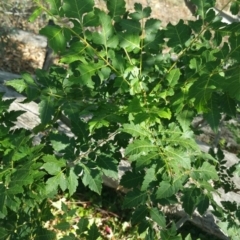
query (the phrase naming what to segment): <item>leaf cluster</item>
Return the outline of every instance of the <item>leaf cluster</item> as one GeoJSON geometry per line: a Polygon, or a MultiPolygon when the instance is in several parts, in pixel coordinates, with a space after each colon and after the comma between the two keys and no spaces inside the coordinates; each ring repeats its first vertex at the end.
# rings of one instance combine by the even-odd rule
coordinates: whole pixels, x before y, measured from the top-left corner
{"type": "MultiPolygon", "coordinates": [[[[131,169],[125,172],[119,184],[127,190],[122,207],[133,211],[131,219],[131,224],[137,226],[139,234],[145,234],[145,239],[180,239],[174,222],[169,224],[163,206],[180,205],[190,216],[196,211],[203,215],[211,205],[214,209],[214,214],[223,217],[230,203],[225,204],[222,209],[214,200],[213,195],[222,184],[218,173],[220,163],[211,155],[202,153],[194,138],[194,130],[190,123],[196,115],[201,114],[213,130],[217,133],[222,114],[232,118],[236,116],[236,108],[240,100],[239,67],[240,23],[224,24],[211,8],[215,1],[192,1],[197,5],[199,20],[186,22],[181,19],[177,25],[168,24],[164,29],[160,20],[151,18],[151,8],[136,3],[133,12],[128,12],[124,0],[106,0],[107,11],[96,8],[93,0],[75,1],[48,0],[49,8],[45,8],[41,1],[35,0],[39,8],[32,14],[31,21],[44,10],[57,24],[45,27],[39,32],[48,38],[49,46],[60,56],[60,60],[66,67],[54,66],[48,71],[37,69],[35,79],[27,73],[22,75],[22,79],[11,80],[5,84],[14,88],[26,96],[25,102],[35,101],[39,103],[39,115],[42,122],[32,130],[33,134],[46,133],[38,145],[33,145],[31,132],[20,129],[14,131],[10,130],[20,112],[7,112],[11,100],[1,101],[0,114],[1,123],[0,156],[2,169],[0,173],[1,183],[0,215],[2,219],[10,218],[14,225],[6,225],[2,230],[7,237],[12,231],[23,236],[46,236],[53,240],[56,232],[45,229],[40,222],[49,220],[52,216],[48,200],[57,196],[59,192],[72,196],[77,190],[79,182],[101,196],[104,177],[117,181],[119,177],[118,169],[122,157],[131,164],[131,169]],[[32,220],[32,226],[25,229],[21,225],[27,218],[32,220]],[[68,127],[70,132],[59,130],[58,122],[61,121],[68,127]],[[46,219],[42,209],[41,216],[36,217],[43,207],[47,208],[46,219]]],[[[96,224],[88,228],[88,223],[82,218],[77,226],[83,231],[95,232],[96,224]]],[[[231,9],[234,13],[239,5],[237,0],[233,2],[231,9]]],[[[70,234],[62,239],[77,239],[70,234]]],[[[97,235],[91,239],[97,239],[97,235]]]]}

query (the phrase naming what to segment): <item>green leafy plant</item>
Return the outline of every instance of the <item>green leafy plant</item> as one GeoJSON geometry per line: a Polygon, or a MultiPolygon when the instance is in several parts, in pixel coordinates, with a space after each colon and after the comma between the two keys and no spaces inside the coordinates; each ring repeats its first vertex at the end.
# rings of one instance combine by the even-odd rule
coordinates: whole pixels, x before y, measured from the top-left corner
{"type": "MultiPolygon", "coordinates": [[[[202,153],[194,138],[194,130],[190,124],[197,114],[202,114],[213,130],[217,132],[222,113],[231,118],[235,117],[240,94],[239,73],[240,32],[239,23],[226,24],[209,8],[214,6],[215,1],[193,1],[197,6],[198,20],[185,23],[182,19],[177,25],[168,24],[166,28],[161,28],[161,20],[151,18],[151,9],[136,2],[134,12],[127,12],[124,0],[106,0],[106,11],[96,8],[93,0],[75,1],[48,0],[49,8],[44,7],[39,0],[34,0],[38,7],[31,17],[32,21],[43,11],[60,24],[45,27],[39,32],[47,37],[51,48],[60,56],[60,61],[68,67],[53,66],[48,72],[38,69],[34,80],[29,74],[23,74],[22,79],[12,80],[6,83],[27,97],[25,102],[38,101],[41,123],[33,129],[33,134],[45,133],[39,145],[33,145],[32,132],[21,129],[10,131],[13,123],[21,112],[7,112],[11,100],[1,102],[1,132],[0,144],[1,168],[0,177],[1,199],[0,203],[1,223],[0,235],[7,239],[56,239],[56,231],[44,227],[44,223],[54,218],[49,200],[57,197],[60,192],[70,197],[75,193],[80,182],[94,192],[101,195],[104,176],[117,181],[119,161],[124,158],[132,166],[121,178],[120,185],[127,191],[121,207],[131,211],[131,224],[137,228],[136,234],[148,239],[181,239],[174,222],[168,220],[166,209],[171,206],[181,206],[189,216],[198,211],[202,216],[210,206],[214,207],[213,214],[221,220],[225,230],[230,229],[228,233],[234,232],[235,236],[239,235],[239,206],[226,201],[221,207],[214,201],[213,194],[224,185],[218,174],[225,170],[220,155],[202,153]],[[70,128],[71,134],[57,129],[59,119],[70,128]]],[[[68,234],[60,239],[78,239],[83,232],[88,240],[101,238],[96,223],[89,226],[86,218],[81,218],[78,224],[77,234],[68,234]]],[[[232,1],[232,11],[239,6],[239,1],[232,1]]],[[[233,174],[234,168],[227,171],[226,179],[233,174]]],[[[234,183],[227,187],[226,191],[234,190],[234,183]]],[[[68,208],[61,208],[67,214],[68,208]]]]}

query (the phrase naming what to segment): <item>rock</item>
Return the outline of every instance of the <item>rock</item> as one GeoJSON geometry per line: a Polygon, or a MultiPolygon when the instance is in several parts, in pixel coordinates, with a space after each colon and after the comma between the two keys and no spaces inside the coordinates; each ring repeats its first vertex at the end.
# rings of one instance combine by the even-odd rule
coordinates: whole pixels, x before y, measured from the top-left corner
{"type": "Polygon", "coordinates": [[[46,48],[47,46],[47,38],[44,36],[39,35],[29,32],[18,29],[16,30],[15,30],[11,33],[9,35],[10,38],[16,41],[21,42],[26,44],[30,44],[36,46],[34,47],[42,48],[46,48]]]}

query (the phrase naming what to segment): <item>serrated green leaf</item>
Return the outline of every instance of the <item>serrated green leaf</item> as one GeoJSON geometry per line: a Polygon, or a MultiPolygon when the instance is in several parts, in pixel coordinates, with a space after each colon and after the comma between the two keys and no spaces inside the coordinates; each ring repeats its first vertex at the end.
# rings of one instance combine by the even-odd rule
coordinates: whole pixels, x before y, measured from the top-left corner
{"type": "Polygon", "coordinates": [[[89,168],[85,165],[81,164],[84,170],[84,175],[83,173],[82,181],[85,186],[87,186],[93,191],[99,194],[99,195],[101,194],[102,186],[102,174],[97,170],[91,169],[89,168]]]}
{"type": "Polygon", "coordinates": [[[185,238],[185,240],[192,240],[190,232],[185,238]]]}
{"type": "Polygon", "coordinates": [[[165,32],[165,37],[169,39],[167,43],[168,47],[176,47],[179,45],[183,48],[185,47],[185,43],[190,39],[191,35],[191,29],[188,25],[184,24],[183,20],[180,20],[177,25],[172,25],[170,22],[167,26],[167,30],[165,32]]]}
{"type": "Polygon", "coordinates": [[[195,100],[194,104],[195,103],[194,107],[196,108],[198,112],[207,112],[207,106],[209,99],[211,99],[212,94],[217,88],[221,83],[221,81],[224,79],[219,76],[211,76],[204,74],[198,78],[198,80],[190,87],[189,92],[189,97],[196,99],[195,100]]]}
{"type": "Polygon", "coordinates": [[[136,169],[140,170],[141,169],[147,166],[148,165],[154,160],[158,158],[159,158],[159,153],[157,152],[151,152],[145,155],[141,156],[139,156],[135,157],[134,155],[130,156],[129,157],[129,161],[136,161],[136,169]]]}
{"type": "MultiPolygon", "coordinates": [[[[97,15],[99,19],[99,21],[102,27],[101,32],[94,32],[92,35],[93,42],[97,44],[104,45],[107,50],[108,45],[108,41],[113,34],[113,29],[111,19],[109,15],[108,16],[105,12],[98,10],[100,9],[95,9],[95,15],[97,15]]],[[[118,40],[117,39],[116,44],[115,48],[117,46],[118,40]]]]}
{"type": "Polygon", "coordinates": [[[134,225],[139,223],[143,221],[143,219],[145,219],[148,215],[148,210],[146,206],[142,206],[142,205],[138,207],[137,207],[133,214],[131,219],[131,223],[134,225]]]}
{"type": "Polygon", "coordinates": [[[120,42],[119,46],[125,49],[129,52],[140,50],[140,36],[137,34],[132,33],[128,32],[118,32],[118,35],[120,42]]]}
{"type": "Polygon", "coordinates": [[[97,164],[101,169],[106,176],[111,178],[116,179],[118,178],[118,164],[117,160],[112,157],[104,155],[99,155],[97,159],[97,164]]]}
{"type": "Polygon", "coordinates": [[[134,137],[142,137],[144,138],[149,136],[150,132],[146,129],[140,125],[139,124],[135,124],[131,123],[129,124],[123,124],[123,129],[121,129],[122,131],[130,134],[134,137]]]}
{"type": "Polygon", "coordinates": [[[159,199],[166,198],[171,196],[175,193],[170,183],[168,182],[162,181],[164,182],[161,182],[159,187],[156,193],[156,197],[159,199]]]}
{"type": "Polygon", "coordinates": [[[194,112],[191,110],[183,110],[182,112],[178,113],[176,117],[183,131],[184,132],[189,130],[191,125],[192,120],[194,115],[194,112]]]}
{"type": "Polygon", "coordinates": [[[136,187],[136,183],[141,183],[143,179],[143,174],[132,172],[129,171],[127,172],[123,175],[121,179],[120,184],[121,185],[127,188],[131,188],[136,187]]]}
{"type": "Polygon", "coordinates": [[[100,235],[100,233],[99,233],[97,225],[96,226],[95,221],[91,226],[88,232],[88,239],[90,240],[94,240],[98,239],[98,238],[100,235]]]}
{"type": "Polygon", "coordinates": [[[56,176],[58,176],[58,180],[59,184],[60,187],[63,192],[67,189],[68,185],[68,184],[65,174],[61,172],[58,172],[60,173],[56,176]]]}
{"type": "Polygon", "coordinates": [[[50,136],[50,141],[52,146],[55,151],[59,152],[67,148],[70,144],[70,138],[64,134],[56,133],[57,134],[51,133],[50,136]]]}
{"type": "Polygon", "coordinates": [[[198,202],[198,199],[201,194],[200,190],[196,188],[187,188],[189,189],[184,189],[183,194],[182,198],[181,196],[182,205],[186,213],[190,214],[191,216],[194,211],[198,202]]]}
{"type": "MultiPolygon", "coordinates": [[[[193,171],[191,173],[191,177],[197,180],[201,179],[205,181],[207,181],[211,179],[216,180],[218,180],[219,179],[218,174],[215,167],[209,163],[205,161],[202,166],[197,169],[193,169],[193,171]]],[[[216,161],[215,159],[212,160],[216,161]]]]}
{"type": "MultiPolygon", "coordinates": [[[[239,101],[240,99],[240,80],[239,76],[240,72],[240,69],[236,68],[232,68],[234,69],[228,71],[226,74],[225,78],[227,81],[225,79],[224,83],[224,88],[231,98],[234,98],[239,101]]],[[[239,53],[236,54],[239,56],[239,53]]],[[[239,39],[240,41],[240,36],[239,39]]],[[[240,45],[240,42],[239,43],[240,45]]]]}
{"type": "Polygon", "coordinates": [[[122,19],[120,23],[121,27],[125,30],[129,32],[130,32],[138,34],[141,32],[141,26],[140,22],[132,20],[133,19],[122,19]]]}
{"type": "Polygon", "coordinates": [[[136,20],[140,20],[144,18],[148,18],[150,16],[151,12],[151,8],[149,7],[142,8],[142,5],[139,3],[135,3],[134,6],[135,12],[128,15],[133,19],[136,20]]]}
{"type": "Polygon", "coordinates": [[[51,14],[53,15],[57,15],[61,16],[60,8],[61,6],[62,1],[60,0],[49,0],[48,2],[50,6],[50,7],[49,9],[51,14]]]}
{"type": "Polygon", "coordinates": [[[179,68],[175,68],[177,69],[173,69],[167,74],[166,78],[168,82],[170,87],[173,87],[177,84],[180,77],[181,73],[179,68]]]}
{"type": "Polygon", "coordinates": [[[66,163],[66,162],[65,160],[61,158],[62,159],[57,159],[56,156],[48,154],[45,155],[41,158],[45,161],[43,162],[52,162],[57,164],[61,167],[64,167],[66,163]]]}
{"type": "Polygon", "coordinates": [[[99,72],[98,70],[98,75],[100,78],[102,83],[104,80],[108,80],[110,76],[111,72],[111,69],[108,67],[103,67],[99,72]]]}
{"type": "MultiPolygon", "coordinates": [[[[92,12],[90,12],[86,13],[83,17],[83,26],[86,27],[95,27],[99,26],[99,21],[98,17],[93,10],[92,12]]],[[[81,30],[80,33],[82,30],[82,26],[80,26],[81,30]]]]}
{"type": "Polygon", "coordinates": [[[147,169],[145,174],[143,182],[142,181],[141,191],[146,191],[148,188],[150,183],[157,180],[156,175],[156,165],[152,165],[151,167],[147,169]]]}
{"type": "Polygon", "coordinates": [[[230,6],[230,10],[233,15],[237,15],[239,12],[239,2],[235,1],[232,1],[230,6]]]}
{"type": "Polygon", "coordinates": [[[203,114],[204,118],[209,124],[213,131],[216,133],[218,132],[218,129],[221,117],[221,114],[218,107],[219,106],[218,97],[217,95],[213,94],[211,98],[208,102],[208,104],[209,108],[210,108],[208,112],[203,114]]]}
{"type": "Polygon", "coordinates": [[[151,219],[157,223],[160,227],[165,228],[166,226],[166,221],[164,216],[163,213],[158,210],[158,208],[151,208],[150,211],[150,215],[151,219]]]}
{"type": "Polygon", "coordinates": [[[56,238],[56,233],[53,231],[51,231],[41,227],[38,227],[35,232],[35,236],[34,239],[37,240],[43,240],[41,239],[50,240],[55,240],[56,238]]]}
{"type": "Polygon", "coordinates": [[[103,127],[109,127],[109,122],[104,119],[98,119],[96,120],[92,120],[88,123],[89,125],[89,129],[90,133],[92,133],[97,129],[99,129],[103,127]]]}
{"type": "Polygon", "coordinates": [[[85,142],[87,137],[88,137],[89,133],[88,129],[88,125],[86,122],[82,121],[81,121],[79,113],[75,113],[72,109],[71,104],[67,104],[64,106],[64,110],[66,113],[68,118],[71,119],[71,130],[74,134],[74,135],[78,137],[79,141],[81,141],[85,142]]]}
{"type": "Polygon", "coordinates": [[[63,9],[66,16],[66,17],[79,19],[80,20],[84,14],[92,11],[94,6],[94,0],[84,0],[84,5],[82,1],[77,1],[69,2],[68,0],[64,0],[63,3],[63,9]]]}
{"type": "Polygon", "coordinates": [[[56,193],[58,189],[58,184],[59,186],[58,181],[58,176],[54,176],[50,178],[49,178],[46,183],[46,189],[45,187],[46,193],[47,194],[56,193]]]}
{"type": "Polygon", "coordinates": [[[39,17],[41,14],[43,10],[43,9],[39,7],[40,8],[35,9],[34,11],[28,19],[29,22],[31,23],[35,21],[37,17],[39,17]]]}
{"type": "Polygon", "coordinates": [[[132,143],[130,143],[126,149],[125,154],[127,155],[140,154],[138,153],[147,154],[149,152],[156,151],[158,150],[158,146],[154,145],[149,141],[145,140],[136,140],[132,143]]]}
{"type": "Polygon", "coordinates": [[[27,162],[29,163],[26,163],[22,166],[17,169],[18,170],[14,172],[11,177],[11,182],[9,186],[9,192],[13,191],[12,190],[11,188],[15,188],[17,186],[24,186],[30,184],[32,184],[33,180],[32,169],[31,162],[27,162]]]}
{"type": "Polygon", "coordinates": [[[209,9],[214,7],[215,5],[215,0],[210,0],[206,1],[202,0],[201,1],[197,0],[191,0],[192,4],[196,5],[197,7],[196,6],[197,15],[198,15],[203,19],[205,19],[207,14],[207,10],[209,10],[209,9]]]}
{"type": "Polygon", "coordinates": [[[68,189],[69,191],[70,196],[72,196],[76,191],[78,184],[78,177],[75,173],[73,168],[71,168],[68,173],[67,176],[68,189]]]}
{"type": "Polygon", "coordinates": [[[82,76],[78,77],[77,82],[84,86],[86,86],[90,88],[94,88],[94,83],[91,78],[95,73],[97,71],[103,67],[105,67],[105,66],[104,62],[100,61],[98,63],[94,64],[84,64],[84,63],[79,65],[77,69],[78,69],[81,75],[82,76]]]}
{"type": "Polygon", "coordinates": [[[8,99],[2,100],[2,98],[4,94],[0,92],[0,98],[1,96],[0,100],[0,104],[1,102],[0,107],[0,114],[2,114],[2,113],[7,111],[9,108],[11,104],[15,99],[8,99]]]}
{"type": "Polygon", "coordinates": [[[54,112],[53,102],[51,98],[50,97],[46,100],[42,100],[39,104],[39,111],[41,122],[41,123],[45,125],[51,121],[52,116],[54,112]]]}
{"type": "Polygon", "coordinates": [[[170,120],[171,118],[171,112],[169,108],[160,108],[153,106],[150,110],[149,108],[149,113],[147,114],[151,114],[151,113],[155,114],[159,117],[161,118],[165,118],[170,120]]]}
{"type": "Polygon", "coordinates": [[[164,148],[164,154],[167,160],[172,167],[176,169],[182,169],[180,168],[189,169],[191,168],[191,159],[189,153],[185,152],[182,151],[175,148],[170,147],[172,146],[168,146],[164,148]]]}
{"type": "Polygon", "coordinates": [[[69,230],[71,226],[69,222],[63,221],[65,222],[61,222],[56,225],[54,225],[54,228],[59,229],[57,230],[65,231],[69,230]]]}
{"type": "Polygon", "coordinates": [[[113,20],[117,21],[120,17],[122,15],[126,12],[125,3],[125,1],[123,0],[107,0],[106,2],[107,8],[109,12],[108,14],[110,15],[113,20]]]}
{"type": "Polygon", "coordinates": [[[225,201],[221,201],[221,203],[226,210],[232,212],[237,212],[235,211],[239,208],[236,202],[234,201],[235,202],[225,201]]]}
{"type": "Polygon", "coordinates": [[[82,217],[82,219],[81,217],[77,225],[78,227],[77,231],[76,229],[77,234],[81,235],[83,233],[86,231],[88,226],[89,222],[87,218],[82,217]]]}
{"type": "Polygon", "coordinates": [[[124,199],[123,206],[123,208],[128,208],[137,207],[139,204],[144,203],[145,203],[147,197],[147,193],[145,192],[143,192],[139,191],[141,190],[135,189],[134,190],[127,193],[124,199]]]}
{"type": "Polygon", "coordinates": [[[47,37],[48,39],[49,46],[55,51],[53,52],[61,52],[65,50],[67,42],[65,35],[64,37],[64,32],[62,28],[58,26],[54,25],[54,26],[47,25],[49,26],[46,26],[39,31],[39,33],[47,37]]]}
{"type": "Polygon", "coordinates": [[[202,215],[206,212],[209,207],[209,199],[207,195],[202,195],[202,198],[201,196],[200,201],[197,206],[198,212],[202,215]]]}
{"type": "Polygon", "coordinates": [[[26,89],[27,85],[23,79],[12,79],[14,80],[6,81],[5,84],[6,86],[10,86],[14,88],[14,89],[20,93],[21,93],[26,89]]]}
{"type": "MultiPolygon", "coordinates": [[[[145,24],[145,29],[146,35],[144,39],[144,48],[147,51],[155,53],[159,51],[160,47],[161,46],[159,45],[164,43],[164,31],[161,31],[160,29],[161,21],[157,19],[154,19],[150,18],[149,20],[148,18],[145,24]]],[[[152,55],[150,59],[152,60],[154,59],[152,55]]]]}
{"type": "Polygon", "coordinates": [[[55,175],[59,172],[61,171],[61,167],[55,162],[48,162],[44,164],[43,164],[42,168],[46,170],[49,174],[54,175],[55,175]]]}
{"type": "Polygon", "coordinates": [[[84,51],[86,47],[83,43],[79,42],[74,42],[76,43],[71,44],[68,50],[65,54],[63,54],[60,60],[60,62],[64,63],[69,64],[71,63],[79,60],[83,62],[85,61],[83,54],[84,51]]]}
{"type": "Polygon", "coordinates": [[[220,100],[219,100],[221,104],[220,105],[223,110],[223,112],[225,112],[228,116],[232,117],[236,117],[236,112],[235,101],[231,98],[230,97],[228,94],[223,94],[225,95],[219,96],[220,100]]]}
{"type": "Polygon", "coordinates": [[[7,195],[5,194],[6,190],[6,187],[2,184],[0,184],[0,193],[1,191],[0,198],[0,211],[2,214],[5,206],[5,202],[7,195]]]}

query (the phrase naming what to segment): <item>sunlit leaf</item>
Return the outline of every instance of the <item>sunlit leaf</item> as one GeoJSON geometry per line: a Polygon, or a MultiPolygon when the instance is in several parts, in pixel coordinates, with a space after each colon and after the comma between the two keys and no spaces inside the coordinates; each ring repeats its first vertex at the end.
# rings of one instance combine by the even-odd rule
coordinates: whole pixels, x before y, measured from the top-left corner
{"type": "Polygon", "coordinates": [[[82,179],[84,185],[87,186],[93,191],[99,194],[99,195],[101,194],[102,186],[102,176],[100,172],[96,170],[88,168],[88,167],[81,164],[84,170],[84,173],[82,179]]]}
{"type": "Polygon", "coordinates": [[[156,222],[160,227],[165,228],[166,226],[166,221],[164,216],[162,212],[160,212],[158,208],[151,208],[150,211],[150,215],[152,220],[156,222]]]}
{"type": "Polygon", "coordinates": [[[47,25],[49,26],[46,26],[40,30],[40,34],[41,34],[47,37],[48,39],[49,45],[55,52],[62,51],[66,48],[66,45],[67,41],[62,28],[58,26],[53,26],[47,25]]]}
{"type": "Polygon", "coordinates": [[[75,173],[73,168],[71,168],[68,173],[67,180],[68,184],[68,188],[70,196],[74,194],[76,191],[78,184],[78,177],[75,173]]]}
{"type": "Polygon", "coordinates": [[[15,79],[8,81],[4,84],[7,86],[10,86],[14,88],[15,89],[20,93],[24,91],[26,89],[27,85],[23,79],[15,79]]]}
{"type": "Polygon", "coordinates": [[[43,8],[36,8],[29,18],[28,17],[28,21],[32,23],[33,22],[37,19],[36,18],[40,16],[43,10],[41,9],[43,8]]]}
{"type": "Polygon", "coordinates": [[[84,4],[83,5],[82,1],[77,1],[69,2],[68,0],[64,0],[63,3],[63,9],[66,16],[66,17],[70,17],[78,19],[82,19],[82,17],[84,14],[85,13],[92,11],[94,6],[94,0],[84,0],[84,4]]]}
{"type": "Polygon", "coordinates": [[[157,151],[158,147],[154,145],[150,142],[146,140],[136,140],[132,143],[130,143],[126,149],[125,153],[126,155],[139,154],[139,153],[146,154],[151,151],[157,151]]]}

